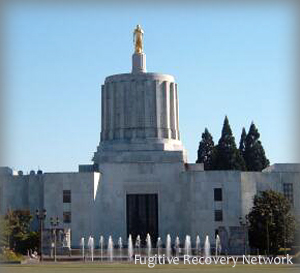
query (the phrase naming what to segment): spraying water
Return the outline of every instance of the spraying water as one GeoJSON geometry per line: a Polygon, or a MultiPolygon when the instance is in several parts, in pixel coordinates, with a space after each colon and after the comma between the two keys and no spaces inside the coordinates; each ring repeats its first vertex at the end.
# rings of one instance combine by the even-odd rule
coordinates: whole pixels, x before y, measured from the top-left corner
{"type": "Polygon", "coordinates": [[[209,237],[210,236],[206,235],[204,246],[204,256],[206,257],[210,257],[211,253],[210,255],[210,246],[209,237]]]}
{"type": "MultiPolygon", "coordinates": [[[[114,258],[114,244],[111,235],[108,239],[107,251],[108,259],[112,262],[114,258]]],[[[187,255],[192,255],[192,250],[191,237],[188,235],[186,235],[184,246],[184,253],[187,255]]],[[[211,257],[211,248],[208,234],[205,238],[203,253],[205,257],[211,257]]],[[[166,239],[166,257],[172,257],[172,243],[170,234],[167,234],[166,239]]],[[[128,260],[132,261],[134,253],[133,243],[131,234],[128,238],[128,260]]],[[[90,235],[88,241],[87,247],[88,246],[89,253],[92,261],[94,260],[94,238],[90,235]]],[[[152,253],[152,245],[150,233],[146,235],[146,246],[148,258],[152,253]]],[[[215,255],[218,256],[221,252],[221,241],[219,235],[216,235],[216,239],[215,243],[216,247],[215,255]]],[[[200,239],[199,235],[196,236],[195,253],[197,255],[201,255],[201,248],[200,239]]],[[[101,260],[103,259],[104,247],[104,237],[100,235],[99,244],[100,252],[100,256],[101,260]]],[[[177,258],[180,254],[180,240],[177,235],[174,245],[177,258]]],[[[85,260],[85,240],[83,236],[80,241],[82,259],[85,260]]],[[[162,241],[160,237],[158,237],[157,244],[157,251],[158,255],[162,255],[162,241]]],[[[121,237],[119,237],[118,242],[118,246],[120,258],[122,257],[123,246],[123,242],[121,237]]],[[[137,235],[136,239],[135,246],[140,253],[141,250],[141,242],[140,235],[137,235]]]]}
{"type": "Polygon", "coordinates": [[[157,242],[157,249],[158,255],[161,255],[162,253],[161,249],[162,251],[162,242],[160,237],[158,237],[157,242]]]}
{"type": "Polygon", "coordinates": [[[113,250],[114,246],[112,238],[112,236],[109,236],[108,243],[107,251],[108,251],[109,260],[112,262],[113,260],[113,250]]]}
{"type": "Polygon", "coordinates": [[[147,251],[148,257],[149,257],[151,256],[152,248],[151,238],[149,232],[146,237],[147,251]]]}
{"type": "Polygon", "coordinates": [[[91,261],[93,261],[94,255],[94,238],[91,236],[89,236],[88,242],[89,254],[90,252],[91,261]]]}
{"type": "Polygon", "coordinates": [[[123,246],[122,239],[120,236],[118,240],[119,254],[121,260],[122,254],[122,250],[123,246]]]}
{"type": "Polygon", "coordinates": [[[80,244],[82,251],[82,259],[84,260],[85,255],[84,251],[85,253],[85,241],[84,237],[82,237],[80,243],[80,244]]]}
{"type": "Polygon", "coordinates": [[[180,251],[180,240],[178,236],[177,236],[175,240],[175,244],[176,256],[179,257],[180,251]]]}
{"type": "Polygon", "coordinates": [[[185,254],[187,255],[191,255],[191,237],[188,235],[186,235],[185,244],[185,254]]]}
{"type": "Polygon", "coordinates": [[[167,234],[166,241],[166,255],[167,257],[171,257],[171,250],[172,252],[171,245],[171,239],[170,234],[167,234]]]}
{"type": "Polygon", "coordinates": [[[200,238],[198,234],[196,237],[196,255],[200,255],[201,253],[201,251],[200,238]]]}
{"type": "Polygon", "coordinates": [[[104,237],[102,236],[100,236],[99,245],[100,251],[100,255],[101,261],[103,259],[103,255],[104,245],[104,237]]]}
{"type": "Polygon", "coordinates": [[[137,235],[135,245],[136,250],[137,248],[136,252],[139,254],[141,254],[141,248],[140,250],[141,246],[141,242],[140,235],[137,235]]]}
{"type": "Polygon", "coordinates": [[[216,256],[220,255],[221,251],[221,243],[219,235],[216,235],[216,249],[215,254],[216,256]]]}
{"type": "Polygon", "coordinates": [[[133,246],[132,237],[130,233],[128,240],[128,257],[131,262],[133,258],[133,246]]]}

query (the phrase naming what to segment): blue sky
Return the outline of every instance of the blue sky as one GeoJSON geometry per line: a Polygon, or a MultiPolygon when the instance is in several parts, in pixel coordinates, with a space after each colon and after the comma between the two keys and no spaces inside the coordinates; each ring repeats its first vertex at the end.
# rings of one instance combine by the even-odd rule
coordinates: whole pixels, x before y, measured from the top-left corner
{"type": "Polygon", "coordinates": [[[224,117],[227,114],[238,145],[242,127],[249,128],[251,121],[255,122],[261,134],[261,139],[271,163],[280,162],[294,162],[294,114],[295,31],[296,17],[295,10],[287,4],[244,5],[224,4],[199,5],[193,1],[183,4],[140,4],[127,1],[111,3],[66,5],[62,4],[9,4],[5,10],[4,41],[4,50],[6,122],[6,165],[26,172],[39,167],[45,171],[76,171],[79,164],[89,164],[99,142],[100,130],[100,86],[108,75],[131,71],[131,56],[133,52],[132,32],[136,24],[141,24],[145,32],[145,52],[147,56],[147,68],[149,72],[160,72],[174,75],[178,84],[181,139],[188,152],[189,162],[195,162],[198,145],[205,127],[212,133],[215,143],[219,139],[224,117]]]}

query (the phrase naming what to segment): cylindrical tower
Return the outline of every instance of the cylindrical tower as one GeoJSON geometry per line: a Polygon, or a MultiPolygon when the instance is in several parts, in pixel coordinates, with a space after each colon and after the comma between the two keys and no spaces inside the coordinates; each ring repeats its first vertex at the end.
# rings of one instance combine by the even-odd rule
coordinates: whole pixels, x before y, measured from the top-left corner
{"type": "MultiPolygon", "coordinates": [[[[112,75],[107,77],[101,89],[101,140],[93,159],[96,164],[103,162],[107,159],[106,154],[110,152],[141,151],[183,151],[180,139],[179,129],[178,98],[177,85],[173,76],[159,73],[146,73],[146,56],[142,49],[142,35],[138,39],[132,59],[132,73],[112,75]]],[[[141,35],[140,31],[137,35],[141,35]]]]}
{"type": "Polygon", "coordinates": [[[106,78],[105,83],[102,87],[102,108],[101,131],[101,142],[116,140],[130,140],[151,138],[179,140],[178,111],[178,106],[177,85],[173,77],[168,75],[151,73],[141,73],[139,74],[124,74],[111,76],[106,78]]]}

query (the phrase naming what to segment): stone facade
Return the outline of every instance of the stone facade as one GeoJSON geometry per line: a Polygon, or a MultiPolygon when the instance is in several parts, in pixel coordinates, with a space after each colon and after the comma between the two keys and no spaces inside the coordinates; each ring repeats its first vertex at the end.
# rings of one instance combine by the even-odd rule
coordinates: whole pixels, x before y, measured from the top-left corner
{"type": "MultiPolygon", "coordinates": [[[[293,170],[290,165],[275,164],[268,170],[261,172],[220,171],[203,171],[202,164],[187,164],[183,162],[134,162],[124,163],[113,162],[101,164],[100,171],[85,171],[74,173],[32,173],[28,175],[14,174],[9,168],[1,168],[0,191],[0,214],[5,214],[8,209],[28,209],[34,214],[36,209],[46,208],[47,212],[45,223],[45,229],[50,229],[50,216],[58,216],[61,221],[60,227],[65,230],[70,229],[73,249],[79,247],[80,238],[93,236],[98,240],[100,235],[107,237],[111,235],[116,239],[120,237],[127,238],[126,217],[126,194],[158,194],[158,222],[159,236],[164,240],[168,232],[173,239],[178,235],[182,240],[187,233],[194,239],[199,234],[203,243],[205,234],[209,235],[213,244],[216,229],[220,233],[223,246],[229,252],[241,252],[243,248],[243,233],[239,223],[239,217],[245,216],[251,208],[254,195],[260,191],[271,189],[282,192],[285,184],[292,185],[293,205],[294,212],[299,218],[300,214],[300,204],[299,199],[300,189],[299,184],[300,178],[299,165],[293,170]],[[63,203],[63,190],[71,190],[71,203],[63,203]],[[214,191],[217,187],[222,189],[222,201],[214,201],[214,191]],[[71,223],[63,223],[65,212],[71,212],[71,223]],[[222,211],[222,221],[215,221],[215,211],[222,211]],[[284,168],[288,168],[287,173],[284,168]]],[[[37,228],[36,219],[33,224],[37,228]]]]}
{"type": "MultiPolygon", "coordinates": [[[[101,91],[102,95],[101,133],[100,142],[94,155],[93,165],[79,165],[79,172],[69,173],[51,173],[33,172],[29,174],[15,173],[7,167],[0,168],[0,213],[4,214],[10,209],[28,209],[34,214],[36,209],[47,209],[45,229],[51,229],[49,218],[56,215],[61,219],[60,228],[71,231],[71,244],[73,248],[79,247],[81,237],[94,236],[97,248],[100,234],[107,238],[111,234],[115,240],[121,236],[124,240],[128,235],[128,213],[126,199],[128,195],[146,195],[157,194],[158,234],[164,241],[168,233],[174,239],[178,234],[182,241],[187,233],[195,241],[196,235],[200,235],[201,242],[208,233],[213,246],[216,230],[220,233],[223,249],[227,252],[241,253],[243,249],[244,232],[238,220],[251,210],[254,195],[262,190],[271,189],[287,194],[293,204],[295,215],[300,216],[300,164],[275,164],[260,172],[220,171],[203,171],[203,164],[188,164],[185,151],[180,140],[178,116],[178,98],[177,85],[173,76],[154,73],[146,73],[145,56],[133,56],[133,73],[115,75],[107,77],[101,91]],[[217,190],[219,197],[215,196],[217,190]]],[[[33,225],[37,227],[36,219],[33,225]]]]}

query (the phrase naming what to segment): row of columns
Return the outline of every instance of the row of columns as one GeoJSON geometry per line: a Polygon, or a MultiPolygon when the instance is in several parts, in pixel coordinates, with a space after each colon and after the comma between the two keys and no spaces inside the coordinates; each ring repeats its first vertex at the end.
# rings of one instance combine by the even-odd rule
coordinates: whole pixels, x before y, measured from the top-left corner
{"type": "Polygon", "coordinates": [[[173,82],[154,80],[144,80],[142,81],[129,81],[109,82],[102,86],[102,114],[101,141],[117,139],[144,138],[163,138],[179,140],[178,111],[178,107],[177,84],[173,82]]]}

